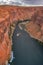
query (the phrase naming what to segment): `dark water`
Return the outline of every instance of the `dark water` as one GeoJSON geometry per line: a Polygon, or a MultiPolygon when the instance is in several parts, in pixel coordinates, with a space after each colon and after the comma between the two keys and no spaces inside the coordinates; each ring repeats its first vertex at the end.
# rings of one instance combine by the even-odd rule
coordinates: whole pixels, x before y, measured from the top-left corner
{"type": "Polygon", "coordinates": [[[17,25],[15,32],[14,32],[12,40],[13,44],[13,50],[15,59],[12,61],[11,65],[43,65],[43,46],[41,46],[37,40],[31,38],[26,32],[22,30],[22,32],[18,27],[17,25]],[[16,35],[17,33],[21,33],[21,35],[17,37],[16,35]]]}

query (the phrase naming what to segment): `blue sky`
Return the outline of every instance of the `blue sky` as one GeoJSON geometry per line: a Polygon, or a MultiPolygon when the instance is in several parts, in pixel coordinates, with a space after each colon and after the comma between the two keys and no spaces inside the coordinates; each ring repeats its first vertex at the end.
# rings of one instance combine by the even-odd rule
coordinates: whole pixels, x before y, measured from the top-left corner
{"type": "MultiPolygon", "coordinates": [[[[12,1],[13,2],[15,2],[12,4],[16,3],[17,4],[21,3],[23,5],[43,5],[43,0],[0,0],[1,4],[3,2],[1,1],[6,2],[8,3],[12,1]]],[[[4,4],[5,4],[5,3],[4,2],[4,4]]]]}

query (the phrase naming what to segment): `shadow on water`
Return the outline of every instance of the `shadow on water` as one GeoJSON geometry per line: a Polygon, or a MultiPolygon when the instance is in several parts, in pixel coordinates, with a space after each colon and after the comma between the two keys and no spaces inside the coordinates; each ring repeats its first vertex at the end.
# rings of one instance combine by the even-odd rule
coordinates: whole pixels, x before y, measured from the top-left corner
{"type": "Polygon", "coordinates": [[[37,40],[31,38],[24,30],[20,30],[18,26],[17,26],[14,32],[12,39],[13,44],[13,48],[12,51],[13,49],[15,59],[12,61],[11,65],[43,65],[43,46],[41,46],[37,40]],[[21,33],[21,35],[17,37],[17,33],[21,33]]]}

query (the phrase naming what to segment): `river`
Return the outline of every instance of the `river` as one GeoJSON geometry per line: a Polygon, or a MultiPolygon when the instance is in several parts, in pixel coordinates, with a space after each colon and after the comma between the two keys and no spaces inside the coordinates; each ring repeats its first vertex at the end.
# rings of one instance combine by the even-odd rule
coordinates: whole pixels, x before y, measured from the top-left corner
{"type": "Polygon", "coordinates": [[[28,35],[30,34],[26,34],[28,33],[23,30],[20,30],[18,26],[17,26],[14,32],[12,39],[13,47],[12,45],[13,49],[12,47],[13,53],[13,54],[15,58],[12,62],[11,65],[43,65],[43,45],[39,44],[41,43],[37,41],[38,40],[33,39],[28,35]],[[19,33],[21,34],[17,36],[17,33],[19,33]]]}

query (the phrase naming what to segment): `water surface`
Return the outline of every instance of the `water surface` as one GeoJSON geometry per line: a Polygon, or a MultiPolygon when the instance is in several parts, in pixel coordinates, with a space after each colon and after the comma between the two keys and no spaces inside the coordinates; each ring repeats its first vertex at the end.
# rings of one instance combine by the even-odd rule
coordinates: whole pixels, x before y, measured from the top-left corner
{"type": "Polygon", "coordinates": [[[31,38],[24,30],[20,30],[18,26],[17,26],[14,32],[12,40],[13,44],[13,48],[14,56],[15,58],[11,64],[12,65],[43,65],[43,46],[41,46],[39,42],[36,40],[31,38]],[[21,33],[21,35],[17,37],[17,33],[21,33]]]}

